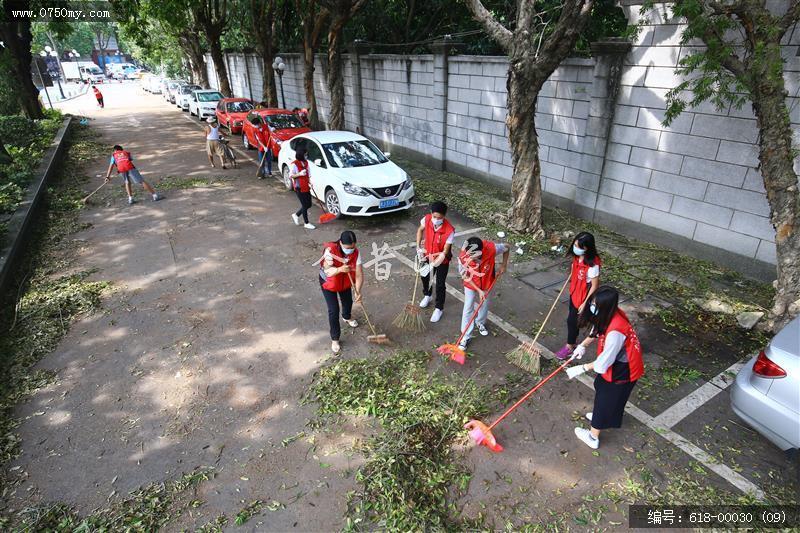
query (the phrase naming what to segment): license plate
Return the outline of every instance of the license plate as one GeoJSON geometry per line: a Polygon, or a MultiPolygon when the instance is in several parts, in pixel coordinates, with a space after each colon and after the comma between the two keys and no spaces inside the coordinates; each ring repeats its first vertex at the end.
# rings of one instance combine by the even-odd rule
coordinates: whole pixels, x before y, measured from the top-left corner
{"type": "Polygon", "coordinates": [[[395,207],[399,205],[399,200],[395,198],[393,199],[381,200],[379,204],[379,208],[382,208],[380,209],[395,207]]]}

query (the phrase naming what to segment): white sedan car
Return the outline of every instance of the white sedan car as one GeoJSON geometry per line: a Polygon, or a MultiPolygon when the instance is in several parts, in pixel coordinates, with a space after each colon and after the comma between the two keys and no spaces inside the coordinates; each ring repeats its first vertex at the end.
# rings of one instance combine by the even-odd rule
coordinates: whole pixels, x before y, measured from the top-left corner
{"type": "Polygon", "coordinates": [[[200,85],[184,84],[175,89],[175,105],[183,111],[188,111],[189,107],[189,101],[194,91],[203,89],[200,85]]]}
{"type": "Polygon", "coordinates": [[[278,159],[284,183],[288,189],[292,189],[289,168],[295,157],[295,152],[300,142],[306,145],[312,194],[323,201],[328,211],[337,215],[368,216],[408,209],[413,206],[415,195],[413,184],[405,171],[389,160],[388,156],[363,136],[345,131],[316,131],[298,135],[282,144],[278,159]]]}
{"type": "Polygon", "coordinates": [[[190,115],[196,115],[201,120],[215,115],[216,108],[218,101],[222,99],[223,95],[219,91],[213,90],[196,90],[192,92],[191,96],[188,100],[188,106],[190,115]]]}

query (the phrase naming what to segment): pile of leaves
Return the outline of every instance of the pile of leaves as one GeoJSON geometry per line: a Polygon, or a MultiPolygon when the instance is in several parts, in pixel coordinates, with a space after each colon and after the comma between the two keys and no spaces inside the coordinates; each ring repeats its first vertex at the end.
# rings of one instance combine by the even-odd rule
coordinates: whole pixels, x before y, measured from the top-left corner
{"type": "Polygon", "coordinates": [[[47,110],[45,119],[37,120],[32,120],[19,115],[5,116],[0,116],[0,137],[12,159],[10,163],[4,164],[0,163],[0,215],[13,213],[23,198],[25,190],[44,154],[62,123],[62,115],[57,111],[47,110]]]}
{"type": "Polygon", "coordinates": [[[428,373],[427,366],[429,355],[418,351],[399,351],[388,358],[365,358],[338,362],[320,371],[310,389],[308,398],[318,403],[320,415],[355,415],[375,417],[383,430],[365,442],[362,450],[367,460],[355,476],[362,488],[349,496],[346,530],[358,530],[375,523],[381,529],[406,531],[455,529],[461,526],[452,500],[467,489],[471,475],[460,462],[452,445],[467,438],[462,425],[471,417],[486,413],[490,391],[477,386],[473,380],[428,373]]]}
{"type": "Polygon", "coordinates": [[[185,509],[199,507],[203,502],[186,496],[192,488],[192,497],[197,486],[211,476],[212,470],[208,468],[200,468],[173,481],[154,483],[134,491],[125,498],[114,503],[108,507],[96,510],[83,518],[73,509],[62,503],[41,507],[26,508],[14,516],[18,523],[12,523],[12,517],[0,518],[0,528],[12,531],[48,531],[52,532],[107,531],[145,532],[157,531],[168,523],[178,518],[185,509]]]}
{"type": "Polygon", "coordinates": [[[19,261],[20,267],[15,280],[16,292],[5,295],[0,308],[0,466],[15,457],[19,450],[19,437],[14,433],[18,422],[12,416],[13,407],[37,389],[53,381],[52,373],[41,370],[32,372],[33,365],[53,350],[77,317],[98,311],[102,294],[108,285],[103,282],[89,280],[91,272],[85,271],[66,274],[72,261],[74,245],[65,238],[82,227],[77,220],[82,207],[80,183],[87,178],[76,175],[77,166],[96,155],[99,147],[86,127],[77,127],[67,149],[62,172],[56,179],[45,200],[41,215],[34,225],[35,229],[27,245],[27,255],[19,261]]]}

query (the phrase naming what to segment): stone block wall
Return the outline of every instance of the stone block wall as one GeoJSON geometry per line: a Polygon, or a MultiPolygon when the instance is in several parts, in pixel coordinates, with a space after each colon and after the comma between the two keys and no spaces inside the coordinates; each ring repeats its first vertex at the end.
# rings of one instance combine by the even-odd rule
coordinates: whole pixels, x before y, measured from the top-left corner
{"type": "MultiPolygon", "coordinates": [[[[553,73],[539,96],[536,118],[545,200],[627,233],[732,265],[763,279],[774,275],[775,251],[773,230],[758,165],[757,126],[750,107],[718,110],[710,103],[686,110],[669,127],[663,126],[666,93],[681,80],[674,72],[679,60],[693,49],[679,44],[683,24],[669,19],[665,4],[657,4],[649,13],[640,13],[641,0],[623,0],[623,8],[631,21],[643,25],[634,43],[612,43],[594,48],[592,59],[568,59],[553,73]]],[[[345,58],[346,128],[360,130],[383,147],[462,174],[510,185],[512,162],[505,123],[507,59],[503,57],[452,55],[444,45],[434,45],[428,55],[367,54],[355,48],[345,58]]],[[[253,55],[231,54],[227,58],[234,94],[260,99],[262,82],[260,59],[253,55]]],[[[800,57],[800,28],[788,34],[785,43],[785,72],[793,127],[800,132],[800,57]]],[[[305,107],[302,55],[280,54],[287,66],[283,81],[287,108],[305,107]]],[[[327,121],[330,100],[326,86],[327,58],[321,54],[316,58],[315,87],[323,123],[327,121]]],[[[210,81],[215,87],[216,77],[208,56],[210,81]]]]}

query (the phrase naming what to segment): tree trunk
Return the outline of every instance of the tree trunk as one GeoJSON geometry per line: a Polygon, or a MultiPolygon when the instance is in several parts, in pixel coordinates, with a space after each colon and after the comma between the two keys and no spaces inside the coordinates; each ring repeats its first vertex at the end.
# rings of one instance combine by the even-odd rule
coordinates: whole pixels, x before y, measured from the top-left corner
{"type": "Polygon", "coordinates": [[[343,28],[346,21],[337,16],[332,22],[328,34],[328,74],[327,83],[331,101],[329,118],[328,123],[329,128],[333,130],[343,130],[345,127],[345,118],[344,114],[345,106],[345,99],[341,48],[342,32],[343,28]]]}
{"type": "Polygon", "coordinates": [[[0,39],[4,42],[9,58],[7,65],[8,70],[14,81],[11,85],[16,88],[14,93],[24,114],[30,119],[41,119],[44,115],[39,100],[39,92],[33,82],[31,74],[32,63],[31,44],[32,39],[30,18],[12,18],[11,13],[11,2],[5,2],[5,22],[0,23],[0,39]]]}
{"type": "Polygon", "coordinates": [[[231,87],[229,81],[225,61],[220,42],[220,36],[212,33],[210,35],[207,31],[207,36],[211,55],[219,82],[219,89],[222,94],[227,97],[231,97],[232,95],[231,87]]]}
{"type": "MultiPolygon", "coordinates": [[[[770,210],[770,220],[776,232],[775,240],[777,265],[777,282],[775,298],[767,326],[773,330],[778,329],[800,312],[800,213],[800,192],[798,188],[798,177],[793,168],[792,131],[786,102],[787,94],[783,76],[762,75],[757,77],[751,93],[754,111],[759,125],[759,162],[770,210]]],[[[781,65],[780,45],[776,41],[765,49],[764,63],[781,65]]]]}
{"type": "Polygon", "coordinates": [[[274,54],[271,45],[269,46],[270,53],[262,55],[263,85],[262,97],[269,107],[277,108],[279,105],[275,79],[275,73],[272,67],[272,63],[274,59],[274,54]]]}
{"type": "Polygon", "coordinates": [[[509,138],[512,155],[513,172],[512,179],[512,205],[509,213],[510,227],[516,231],[530,233],[536,238],[543,237],[541,185],[538,135],[534,124],[537,96],[541,88],[541,82],[536,81],[526,70],[532,68],[524,62],[511,60],[507,84],[508,90],[507,106],[508,110],[506,121],[509,131],[509,138]]]}
{"type": "Polygon", "coordinates": [[[205,66],[204,55],[198,34],[193,30],[190,29],[181,33],[179,40],[182,48],[187,56],[195,83],[204,87],[209,87],[209,83],[207,70],[205,66]]]}
{"type": "Polygon", "coordinates": [[[314,85],[314,76],[315,68],[314,64],[315,58],[315,49],[309,46],[304,46],[304,86],[311,129],[318,130],[322,129],[319,114],[314,85]]]}

